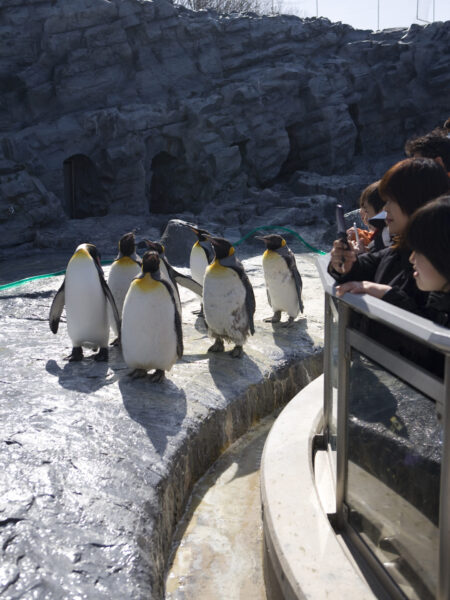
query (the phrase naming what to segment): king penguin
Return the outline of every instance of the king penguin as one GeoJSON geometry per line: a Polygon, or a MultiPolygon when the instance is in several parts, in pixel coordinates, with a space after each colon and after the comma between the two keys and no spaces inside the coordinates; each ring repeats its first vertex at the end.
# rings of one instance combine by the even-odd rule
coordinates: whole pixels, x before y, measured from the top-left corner
{"type": "Polygon", "coordinates": [[[187,275],[183,275],[174,269],[167,259],[164,246],[160,242],[156,242],[148,240],[144,240],[145,243],[148,249],[158,253],[160,260],[160,266],[161,276],[169,282],[173,289],[175,300],[181,317],[182,311],[181,302],[178,287],[180,285],[192,291],[201,297],[203,292],[202,284],[200,284],[195,280],[187,275]]]}
{"type": "Polygon", "coordinates": [[[183,353],[183,346],[181,320],[175,299],[174,292],[169,282],[161,277],[159,256],[156,252],[148,251],[143,255],[142,272],[131,284],[126,296],[123,309],[122,334],[122,349],[125,362],[133,370],[129,375],[134,378],[145,376],[150,369],[155,369],[154,373],[150,376],[150,380],[156,382],[162,381],[166,373],[183,353]]]}
{"type": "Polygon", "coordinates": [[[207,268],[204,276],[203,299],[205,320],[208,327],[208,334],[215,339],[215,343],[207,350],[211,352],[220,352],[224,350],[224,340],[232,342],[236,345],[231,352],[231,356],[239,358],[243,355],[243,346],[249,333],[254,334],[254,325],[255,299],[253,289],[242,264],[235,256],[233,246],[226,239],[215,237],[207,237],[211,242],[215,252],[215,259],[207,268]]]}
{"type": "MultiPolygon", "coordinates": [[[[190,229],[194,232],[198,239],[194,244],[191,250],[190,257],[190,267],[192,278],[202,286],[206,269],[208,266],[214,259],[214,252],[210,242],[207,237],[211,235],[206,230],[195,227],[191,225],[188,225],[190,229]]],[[[203,317],[203,304],[198,312],[195,313],[203,317]]]]}
{"type": "Polygon", "coordinates": [[[267,248],[263,255],[263,268],[267,291],[268,301],[274,312],[273,316],[263,320],[267,322],[278,323],[281,319],[281,311],[287,312],[289,318],[285,325],[290,327],[298,314],[304,310],[302,299],[302,280],[295,261],[295,255],[288,247],[283,237],[276,234],[271,234],[266,236],[256,237],[264,242],[267,248]]]}
{"type": "Polygon", "coordinates": [[[116,323],[117,330],[120,334],[120,317],[112,294],[104,278],[98,251],[94,245],[85,243],[78,246],[67,267],[65,278],[52,303],[49,318],[50,329],[53,333],[57,333],[60,319],[64,306],[66,307],[67,326],[68,334],[72,341],[72,352],[68,359],[70,361],[80,361],[83,357],[82,347],[95,348],[100,347],[99,352],[93,358],[98,361],[107,361],[108,355],[109,326],[106,303],[110,304],[116,323]]]}
{"type": "MultiPolygon", "coordinates": [[[[108,285],[113,295],[119,315],[121,316],[125,297],[131,282],[141,271],[141,263],[140,259],[136,253],[134,232],[130,232],[123,235],[119,241],[119,251],[118,255],[111,266],[108,278],[108,285]]],[[[108,304],[108,315],[110,325],[116,337],[113,345],[117,344],[119,335],[116,323],[111,307],[108,304]]]]}
{"type": "Polygon", "coordinates": [[[203,285],[203,280],[206,269],[210,263],[214,260],[214,254],[210,242],[206,236],[210,236],[210,234],[205,230],[189,225],[189,227],[196,235],[198,239],[194,244],[191,250],[190,257],[190,267],[192,278],[201,285],[203,285]]]}

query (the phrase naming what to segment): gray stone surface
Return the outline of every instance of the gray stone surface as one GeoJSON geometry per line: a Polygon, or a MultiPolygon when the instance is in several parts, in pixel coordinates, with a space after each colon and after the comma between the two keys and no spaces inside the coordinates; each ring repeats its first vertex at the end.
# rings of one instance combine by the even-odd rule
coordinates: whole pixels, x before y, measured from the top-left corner
{"type": "Polygon", "coordinates": [[[247,343],[242,361],[226,355],[207,355],[209,343],[203,323],[191,313],[198,308],[198,298],[182,287],[185,355],[170,372],[164,385],[130,380],[118,349],[112,349],[109,364],[100,364],[86,358],[80,365],[63,361],[71,348],[63,321],[56,337],[50,332],[47,320],[49,306],[62,277],[44,279],[1,292],[0,377],[2,388],[2,424],[0,442],[0,598],[22,598],[161,599],[164,573],[172,536],[194,482],[231,442],[244,433],[252,424],[281,405],[321,370],[322,316],[323,304],[321,286],[310,254],[296,255],[304,284],[305,316],[288,329],[261,322],[271,312],[266,300],[260,254],[243,260],[257,296],[256,333],[247,343]]]}
{"type": "MultiPolygon", "coordinates": [[[[0,247],[33,240],[43,223],[62,223],[66,217],[62,208],[76,215],[174,213],[188,210],[198,214],[208,203],[218,207],[247,198],[250,190],[268,187],[281,178],[290,179],[298,170],[326,174],[347,172],[360,157],[366,160],[360,188],[371,182],[367,175],[375,158],[401,150],[406,137],[439,125],[447,116],[450,79],[447,67],[449,22],[378,32],[362,31],[323,19],[302,19],[292,16],[221,15],[206,11],[192,12],[162,0],[74,0],[70,3],[47,0],[6,0],[2,3],[0,77],[2,92],[0,118],[0,247]],[[71,206],[70,189],[76,189],[71,206]]],[[[308,175],[295,175],[295,195],[303,196],[312,186],[308,175]]],[[[358,182],[350,181],[347,192],[356,201],[358,182]]],[[[332,195],[329,190],[314,188],[314,194],[332,195]]]]}

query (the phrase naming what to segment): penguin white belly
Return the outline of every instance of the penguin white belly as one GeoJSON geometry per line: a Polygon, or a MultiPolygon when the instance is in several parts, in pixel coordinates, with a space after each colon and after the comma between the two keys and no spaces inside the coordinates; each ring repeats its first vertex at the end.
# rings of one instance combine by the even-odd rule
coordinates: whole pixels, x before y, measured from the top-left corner
{"type": "Polygon", "coordinates": [[[162,260],[160,262],[160,271],[161,275],[169,284],[173,291],[174,295],[175,302],[181,318],[182,312],[181,302],[178,288],[176,283],[173,282],[170,277],[166,266],[162,260]]]}
{"type": "Polygon", "coordinates": [[[164,285],[152,280],[146,282],[144,278],[134,281],[131,285],[124,302],[122,324],[122,349],[125,362],[130,368],[148,370],[153,369],[170,370],[177,359],[177,339],[175,327],[175,308],[168,291],[164,285]]]}
{"type": "Polygon", "coordinates": [[[194,280],[201,285],[203,285],[203,281],[206,269],[208,266],[208,261],[205,252],[201,246],[197,241],[192,248],[190,256],[190,265],[191,275],[194,280]]]}
{"type": "MultiPolygon", "coordinates": [[[[111,267],[108,279],[108,285],[115,300],[115,302],[120,317],[122,314],[123,306],[126,294],[127,294],[131,281],[140,273],[141,269],[139,265],[129,257],[123,257],[113,263],[111,267]]],[[[117,325],[113,315],[113,313],[109,302],[107,306],[109,323],[115,335],[118,335],[117,325]]]]}
{"type": "Polygon", "coordinates": [[[239,345],[243,344],[247,338],[249,326],[245,304],[246,292],[238,274],[234,270],[221,266],[216,261],[205,271],[203,301],[205,318],[211,337],[220,336],[239,345]]]}
{"type": "Polygon", "coordinates": [[[285,311],[291,317],[296,317],[300,310],[297,292],[293,276],[287,265],[285,260],[277,253],[273,251],[265,251],[263,258],[263,268],[266,285],[268,290],[273,311],[285,311]]]}
{"type": "Polygon", "coordinates": [[[66,273],[65,284],[65,298],[68,333],[74,347],[84,346],[91,347],[106,347],[109,339],[109,328],[106,305],[107,301],[100,282],[98,272],[91,258],[82,256],[70,260],[66,273]]]}

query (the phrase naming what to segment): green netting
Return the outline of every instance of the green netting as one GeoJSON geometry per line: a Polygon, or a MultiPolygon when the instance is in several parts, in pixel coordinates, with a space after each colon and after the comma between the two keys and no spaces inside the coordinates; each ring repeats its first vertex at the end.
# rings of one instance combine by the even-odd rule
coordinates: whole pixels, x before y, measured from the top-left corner
{"type": "MultiPolygon", "coordinates": [[[[268,225],[270,226],[261,226],[253,229],[238,241],[233,244],[233,246],[238,246],[250,237],[256,232],[262,230],[269,230],[273,229],[280,230],[290,233],[297,238],[311,251],[321,255],[326,254],[325,252],[316,248],[308,243],[296,232],[288,228],[280,226],[268,225]]],[[[0,286],[0,291],[16,287],[37,280],[63,275],[65,274],[65,270],[61,270],[56,272],[29,277],[13,282],[1,285],[0,286]]],[[[110,265],[114,261],[103,261],[101,265],[106,266],[110,265]]]]}

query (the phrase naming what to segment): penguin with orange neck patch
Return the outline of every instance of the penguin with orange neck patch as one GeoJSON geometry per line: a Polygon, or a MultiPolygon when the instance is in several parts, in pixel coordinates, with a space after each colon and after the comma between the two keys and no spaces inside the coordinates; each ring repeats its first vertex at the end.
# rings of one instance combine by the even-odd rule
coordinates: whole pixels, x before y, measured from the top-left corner
{"type": "Polygon", "coordinates": [[[81,361],[83,357],[83,347],[94,348],[100,348],[99,352],[93,358],[98,361],[107,361],[108,354],[109,325],[107,311],[107,304],[109,303],[115,319],[117,330],[120,334],[120,317],[112,294],[104,278],[99,255],[97,248],[91,244],[80,244],[69,261],[66,271],[65,278],[52,303],[49,318],[50,329],[53,333],[57,334],[60,318],[65,305],[66,309],[67,329],[73,345],[72,352],[68,359],[70,361],[81,361]]]}
{"type": "Polygon", "coordinates": [[[164,246],[159,242],[152,241],[145,239],[144,242],[148,249],[158,253],[160,260],[160,269],[162,277],[166,279],[172,286],[177,307],[181,316],[182,310],[180,296],[178,288],[178,284],[192,291],[201,297],[202,295],[202,285],[192,278],[187,275],[183,275],[174,269],[166,258],[164,246]]]}
{"type": "MultiPolygon", "coordinates": [[[[135,242],[135,237],[133,231],[123,235],[119,241],[119,251],[118,255],[111,266],[108,278],[108,285],[113,295],[119,315],[121,316],[125,297],[132,281],[141,271],[141,263],[140,259],[136,253],[135,242]]],[[[117,345],[119,335],[115,320],[110,307],[108,305],[108,314],[110,325],[116,337],[112,345],[117,345]]]]}
{"type": "Polygon", "coordinates": [[[273,316],[263,320],[267,322],[278,323],[281,319],[281,312],[287,312],[289,318],[284,326],[290,327],[298,314],[304,310],[302,298],[302,280],[295,261],[295,255],[288,247],[283,237],[277,233],[264,236],[254,236],[265,243],[266,247],[263,257],[263,268],[267,291],[268,301],[274,312],[273,316]]]}
{"type": "MultiPolygon", "coordinates": [[[[203,281],[206,270],[208,266],[214,259],[214,253],[209,239],[210,235],[206,230],[198,228],[192,225],[187,225],[191,230],[197,236],[197,240],[192,247],[190,255],[190,267],[192,278],[201,285],[203,285],[203,281]]],[[[204,316],[203,307],[202,303],[199,311],[194,311],[194,314],[197,314],[202,317],[204,316]]]]}
{"type": "Polygon", "coordinates": [[[143,255],[142,266],[142,273],[131,283],[124,302],[122,320],[122,351],[125,362],[133,371],[129,374],[133,378],[144,377],[151,368],[156,371],[148,378],[154,382],[162,382],[165,376],[165,372],[171,369],[176,360],[182,356],[183,352],[182,330],[180,314],[175,300],[174,291],[171,285],[160,273],[160,259],[157,252],[148,251],[143,255]]]}
{"type": "Polygon", "coordinates": [[[203,296],[204,316],[208,329],[208,334],[216,340],[208,350],[210,352],[224,352],[224,340],[236,344],[231,353],[232,357],[240,358],[243,354],[243,346],[249,334],[254,335],[254,325],[255,299],[253,289],[242,264],[235,256],[233,247],[230,242],[223,238],[207,236],[215,252],[215,259],[206,269],[203,284],[203,296]]]}

